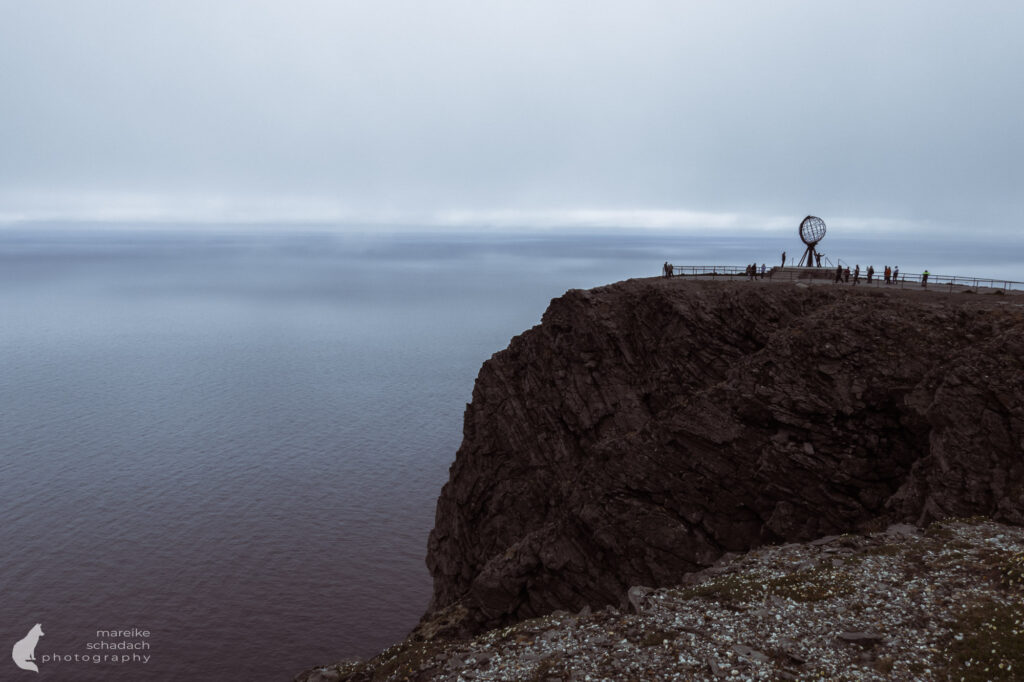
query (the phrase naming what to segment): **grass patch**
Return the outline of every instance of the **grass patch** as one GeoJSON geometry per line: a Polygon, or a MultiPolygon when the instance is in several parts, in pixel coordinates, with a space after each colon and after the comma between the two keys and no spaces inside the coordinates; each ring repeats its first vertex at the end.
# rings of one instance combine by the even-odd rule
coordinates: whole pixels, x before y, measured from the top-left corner
{"type": "Polygon", "coordinates": [[[999,568],[1000,572],[1000,580],[1003,585],[1009,588],[1019,590],[1024,588],[1024,552],[1019,552],[1004,560],[999,568]]]}
{"type": "Polygon", "coordinates": [[[699,598],[713,600],[725,604],[757,600],[773,595],[799,602],[813,602],[851,593],[852,589],[850,578],[843,572],[830,567],[822,567],[815,569],[810,569],[783,576],[771,578],[760,578],[743,575],[731,575],[719,577],[703,584],[676,591],[675,595],[684,599],[699,598]]]}
{"type": "Polygon", "coordinates": [[[888,543],[867,548],[862,553],[866,555],[885,556],[896,556],[900,554],[904,546],[894,543],[888,543]]]}
{"type": "Polygon", "coordinates": [[[533,673],[527,678],[528,682],[547,682],[549,678],[564,679],[567,675],[561,656],[557,654],[553,654],[539,661],[533,673]]]}
{"type": "Polygon", "coordinates": [[[882,656],[873,661],[872,666],[875,671],[881,674],[888,675],[893,672],[894,664],[894,658],[891,656],[882,656]]]}
{"type": "Polygon", "coordinates": [[[863,535],[867,535],[884,531],[890,525],[890,521],[883,517],[877,517],[861,523],[858,527],[858,534],[863,535]]]}
{"type": "Polygon", "coordinates": [[[355,663],[338,669],[344,680],[354,680],[372,682],[382,682],[389,679],[418,679],[435,664],[434,658],[447,649],[443,642],[421,642],[407,641],[390,647],[368,661],[355,663]]]}
{"type": "Polygon", "coordinates": [[[956,536],[955,532],[942,524],[942,522],[932,522],[925,530],[925,536],[931,539],[944,540],[951,540],[956,536]]]}
{"type": "Polygon", "coordinates": [[[1002,604],[988,599],[973,605],[959,617],[952,627],[953,634],[947,646],[946,657],[949,663],[946,671],[950,679],[971,682],[986,680],[1019,680],[1024,672],[1024,604],[1002,604]]]}
{"type": "Polygon", "coordinates": [[[661,629],[656,629],[645,632],[639,640],[638,644],[644,647],[661,646],[666,640],[670,642],[675,640],[676,633],[661,629]]]}

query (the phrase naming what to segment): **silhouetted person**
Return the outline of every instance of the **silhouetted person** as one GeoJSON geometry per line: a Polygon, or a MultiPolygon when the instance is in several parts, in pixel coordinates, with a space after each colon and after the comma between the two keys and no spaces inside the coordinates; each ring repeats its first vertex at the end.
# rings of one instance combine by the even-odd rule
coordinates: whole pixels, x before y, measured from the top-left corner
{"type": "Polygon", "coordinates": [[[666,261],[663,267],[663,276],[667,278],[672,277],[672,266],[666,261]]]}
{"type": "Polygon", "coordinates": [[[837,267],[835,277],[835,283],[840,283],[842,280],[843,270],[841,266],[837,265],[837,267]]]}
{"type": "Polygon", "coordinates": [[[874,272],[874,269],[872,265],[869,265],[867,269],[866,274],[867,283],[871,285],[874,272]]]}
{"type": "Polygon", "coordinates": [[[782,265],[782,267],[785,267],[786,257],[786,253],[784,250],[781,255],[782,265]]]}
{"type": "Polygon", "coordinates": [[[894,284],[898,282],[899,273],[899,269],[898,266],[895,266],[893,272],[893,282],[894,284]]]}
{"type": "Polygon", "coordinates": [[[927,282],[929,275],[929,271],[925,270],[922,275],[921,285],[922,287],[926,287],[927,286],[927,282]]]}
{"type": "Polygon", "coordinates": [[[887,286],[891,283],[891,279],[892,271],[890,267],[887,264],[884,269],[884,282],[887,286]]]}
{"type": "Polygon", "coordinates": [[[761,267],[760,274],[761,279],[763,279],[765,275],[766,271],[766,264],[762,263],[761,267]]]}
{"type": "Polygon", "coordinates": [[[855,264],[854,274],[854,285],[857,285],[859,283],[860,275],[860,271],[859,264],[855,264]]]}
{"type": "Polygon", "coordinates": [[[849,283],[850,275],[850,270],[848,266],[847,266],[844,271],[844,283],[849,283]]]}
{"type": "Polygon", "coordinates": [[[820,253],[815,253],[817,267],[820,268],[821,266],[821,259],[822,257],[820,253]]]}

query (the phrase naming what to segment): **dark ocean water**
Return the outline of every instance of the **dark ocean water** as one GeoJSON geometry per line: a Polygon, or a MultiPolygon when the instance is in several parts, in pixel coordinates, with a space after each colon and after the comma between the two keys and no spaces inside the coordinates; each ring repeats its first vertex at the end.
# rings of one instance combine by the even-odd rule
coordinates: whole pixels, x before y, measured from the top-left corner
{"type": "MultiPolygon", "coordinates": [[[[42,680],[288,679],[302,669],[352,655],[368,656],[407,634],[427,605],[431,585],[423,561],[437,495],[461,439],[462,412],[481,362],[538,321],[549,300],[566,291],[657,273],[665,259],[679,264],[773,262],[781,250],[797,251],[796,239],[756,238],[730,239],[639,235],[347,236],[274,232],[58,230],[0,230],[0,643],[10,647],[39,622],[45,634],[35,647],[42,680]],[[148,663],[53,659],[109,654],[89,644],[146,643],[149,649],[115,650],[118,656],[149,655],[148,663]],[[98,636],[96,630],[147,630],[146,636],[98,636]]],[[[907,273],[920,269],[1020,279],[1023,250],[889,242],[885,253],[907,273]]],[[[877,248],[849,240],[844,260],[866,262],[877,248]]],[[[0,678],[31,677],[5,657],[0,678]]]]}

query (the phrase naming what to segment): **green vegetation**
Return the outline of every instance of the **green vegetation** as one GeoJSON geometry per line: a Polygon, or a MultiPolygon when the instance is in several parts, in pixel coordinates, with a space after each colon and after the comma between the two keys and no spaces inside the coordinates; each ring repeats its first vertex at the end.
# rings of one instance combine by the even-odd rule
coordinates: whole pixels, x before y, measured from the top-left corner
{"type": "Polygon", "coordinates": [[[375,682],[391,679],[413,679],[420,674],[421,669],[437,655],[445,649],[445,644],[438,642],[406,642],[386,650],[367,664],[372,666],[373,673],[371,679],[375,682]]]}
{"type": "Polygon", "coordinates": [[[973,605],[959,617],[952,628],[953,633],[946,648],[946,654],[949,662],[946,672],[950,679],[971,682],[989,680],[1018,680],[1024,670],[1024,603],[1002,604],[989,599],[973,605]]]}
{"type": "Polygon", "coordinates": [[[528,678],[529,682],[547,682],[549,678],[562,679],[567,675],[562,659],[560,655],[553,654],[539,661],[532,675],[528,678]]]}
{"type": "Polygon", "coordinates": [[[666,641],[671,642],[676,638],[676,633],[661,629],[654,629],[644,633],[639,641],[639,645],[645,647],[660,646],[666,641]]]}
{"type": "Polygon", "coordinates": [[[904,546],[894,543],[888,543],[866,548],[863,552],[864,555],[885,556],[895,556],[901,553],[904,546]]]}
{"type": "Polygon", "coordinates": [[[1012,589],[1024,589],[1024,551],[1010,556],[1004,561],[1000,567],[1000,576],[1002,584],[1012,589]]]}
{"type": "Polygon", "coordinates": [[[828,565],[813,569],[809,569],[778,577],[768,578],[738,574],[722,576],[701,585],[675,591],[674,595],[684,599],[699,598],[715,600],[726,604],[761,599],[770,595],[774,595],[798,602],[812,602],[852,593],[852,588],[850,578],[843,572],[828,565]]]}
{"type": "Polygon", "coordinates": [[[892,656],[883,656],[878,658],[873,662],[872,666],[877,672],[887,675],[891,673],[894,667],[894,660],[892,656]]]}
{"type": "Polygon", "coordinates": [[[955,536],[955,532],[949,528],[945,526],[943,522],[932,522],[925,530],[924,536],[931,539],[946,540],[952,540],[955,536]]]}

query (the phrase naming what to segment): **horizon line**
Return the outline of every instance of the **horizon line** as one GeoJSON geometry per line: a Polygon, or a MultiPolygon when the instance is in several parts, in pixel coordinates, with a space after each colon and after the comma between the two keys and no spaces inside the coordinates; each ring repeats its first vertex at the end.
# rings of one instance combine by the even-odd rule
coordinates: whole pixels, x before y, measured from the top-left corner
{"type": "MultiPolygon", "coordinates": [[[[114,230],[144,230],[148,228],[173,226],[182,229],[201,229],[216,226],[226,229],[264,228],[300,228],[344,232],[417,231],[422,232],[523,231],[534,232],[623,231],[660,233],[677,232],[686,234],[712,231],[716,234],[781,234],[797,230],[806,213],[790,216],[741,212],[720,212],[654,208],[475,209],[334,211],[254,210],[220,207],[210,210],[142,210],[136,205],[87,210],[50,210],[4,211],[0,206],[0,229],[10,229],[55,226],[70,228],[93,228],[101,226],[114,230]]],[[[891,217],[823,216],[828,227],[856,233],[887,234],[956,233],[955,227],[891,217]]]]}

